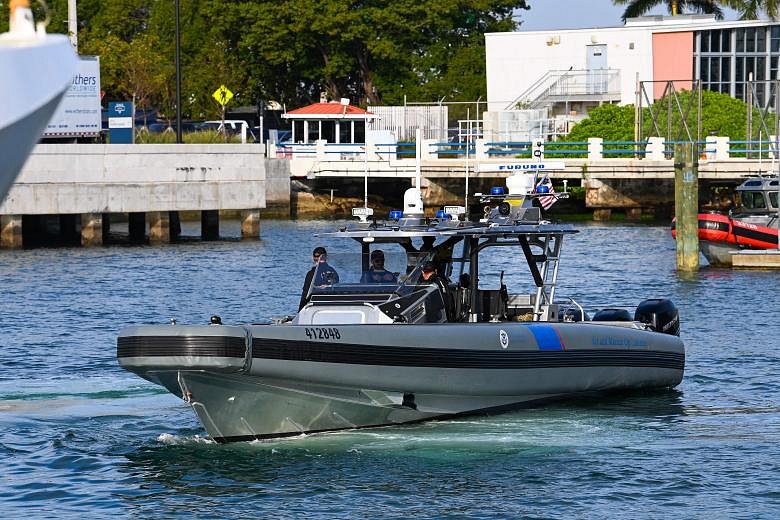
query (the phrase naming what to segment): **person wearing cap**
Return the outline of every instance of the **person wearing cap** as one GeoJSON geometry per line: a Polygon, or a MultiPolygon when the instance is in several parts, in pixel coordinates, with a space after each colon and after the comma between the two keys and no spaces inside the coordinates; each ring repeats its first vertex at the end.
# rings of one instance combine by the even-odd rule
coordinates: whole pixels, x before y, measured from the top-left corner
{"type": "Polygon", "coordinates": [[[371,264],[368,271],[363,274],[361,281],[361,283],[397,283],[397,274],[386,270],[384,252],[380,249],[375,249],[370,256],[370,262],[371,264]]]}
{"type": "MultiPolygon", "coordinates": [[[[418,286],[423,285],[435,285],[439,289],[444,305],[444,310],[448,319],[451,319],[452,305],[451,296],[447,288],[447,285],[444,279],[438,275],[438,271],[435,263],[431,261],[426,261],[421,268],[421,275],[418,281],[418,286]]],[[[430,321],[439,321],[436,319],[430,319],[436,317],[432,315],[428,317],[430,321]]]]}
{"type": "Polygon", "coordinates": [[[318,246],[313,250],[312,259],[314,264],[307,273],[305,278],[299,305],[299,312],[308,302],[313,287],[322,287],[338,283],[339,279],[338,273],[327,262],[327,252],[324,247],[318,246]]]}
{"type": "Polygon", "coordinates": [[[444,290],[444,284],[443,280],[439,277],[435,262],[428,261],[423,264],[421,272],[421,276],[419,280],[419,284],[435,284],[439,286],[442,291],[444,290]]]}

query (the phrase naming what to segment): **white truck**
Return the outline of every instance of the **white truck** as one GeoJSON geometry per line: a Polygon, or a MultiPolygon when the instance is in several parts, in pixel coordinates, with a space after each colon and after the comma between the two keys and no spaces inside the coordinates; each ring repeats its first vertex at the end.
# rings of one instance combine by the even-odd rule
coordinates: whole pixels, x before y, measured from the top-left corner
{"type": "Polygon", "coordinates": [[[70,88],[64,96],[59,106],[53,115],[42,135],[43,138],[61,138],[65,137],[86,138],[98,137],[102,129],[101,110],[100,65],[98,56],[81,56],[70,88]]]}

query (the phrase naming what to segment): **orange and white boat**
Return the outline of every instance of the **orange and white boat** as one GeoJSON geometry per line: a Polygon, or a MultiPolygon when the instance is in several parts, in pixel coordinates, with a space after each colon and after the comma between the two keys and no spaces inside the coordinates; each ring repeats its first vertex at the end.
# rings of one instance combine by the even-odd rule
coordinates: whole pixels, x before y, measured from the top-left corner
{"type": "MultiPolygon", "coordinates": [[[[701,252],[712,266],[731,266],[732,262],[731,257],[734,252],[741,249],[778,249],[778,177],[756,177],[748,179],[737,187],[738,203],[737,208],[728,214],[714,212],[698,214],[698,234],[701,252]]],[[[676,236],[673,224],[672,235],[676,236]]]]}

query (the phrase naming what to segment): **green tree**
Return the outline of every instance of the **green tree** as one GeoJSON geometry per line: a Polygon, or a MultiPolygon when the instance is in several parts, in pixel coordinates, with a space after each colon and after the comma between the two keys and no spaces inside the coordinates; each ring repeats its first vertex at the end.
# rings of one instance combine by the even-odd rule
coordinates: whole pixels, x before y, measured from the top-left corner
{"type": "MultiPolygon", "coordinates": [[[[595,108],[589,112],[589,117],[576,124],[565,139],[567,141],[583,141],[590,137],[600,137],[607,141],[634,141],[635,105],[620,106],[605,104],[595,108]]],[[[747,140],[746,132],[747,106],[743,101],[733,98],[726,94],[702,90],[702,139],[709,135],[727,136],[734,140],[747,140]]],[[[652,108],[658,119],[658,125],[662,132],[667,128],[668,96],[655,101],[652,108]]],[[[672,108],[672,137],[685,136],[679,110],[672,108]]],[[[753,139],[758,139],[760,130],[766,140],[766,131],[761,127],[759,110],[753,109],[753,139]]],[[[656,134],[651,124],[650,108],[643,108],[644,137],[656,134]]],[[[679,104],[683,107],[687,107],[691,96],[697,95],[689,91],[680,91],[678,95],[679,104]]],[[[697,125],[696,110],[692,109],[688,114],[686,122],[695,135],[697,125]]],[[[769,132],[774,130],[774,115],[765,119],[769,132]]],[[[672,106],[676,106],[678,102],[674,101],[672,106]]]]}
{"type": "Polygon", "coordinates": [[[740,19],[747,20],[758,19],[763,11],[771,20],[778,20],[778,10],[780,3],[778,0],[726,0],[720,3],[726,6],[733,8],[741,13],[740,19]]]}
{"type": "MultiPolygon", "coordinates": [[[[401,104],[405,98],[412,100],[472,101],[486,98],[484,32],[512,31],[518,27],[513,17],[517,9],[529,9],[526,0],[354,0],[339,2],[331,0],[181,0],[182,111],[185,117],[215,117],[220,111],[210,94],[223,82],[236,94],[234,104],[252,104],[264,98],[295,107],[318,99],[323,91],[332,99],[345,97],[357,104],[401,104]]],[[[173,0],[125,0],[121,2],[78,0],[79,52],[101,56],[101,87],[108,99],[123,99],[131,96],[170,115],[175,111],[174,24],[173,0]]],[[[53,32],[67,31],[67,0],[49,0],[53,32]]]]}
{"type": "Polygon", "coordinates": [[[484,91],[484,32],[510,30],[517,26],[511,16],[516,8],[527,8],[525,0],[484,0],[472,1],[418,0],[333,2],[329,0],[288,0],[284,2],[224,2],[219,4],[245,29],[238,43],[241,61],[250,66],[258,96],[273,97],[280,95],[282,102],[301,103],[316,100],[322,90],[332,98],[347,97],[360,104],[402,101],[404,93],[413,98],[419,92],[428,94],[434,92],[453,97],[472,91],[484,91]],[[450,63],[454,63],[457,77],[450,75],[450,63]],[[282,84],[289,77],[295,78],[294,84],[282,84]]]}
{"type": "Polygon", "coordinates": [[[634,134],[635,106],[631,105],[620,106],[611,104],[603,104],[589,111],[588,117],[575,125],[565,139],[567,141],[584,141],[590,137],[599,137],[608,141],[634,141],[634,134]]]}

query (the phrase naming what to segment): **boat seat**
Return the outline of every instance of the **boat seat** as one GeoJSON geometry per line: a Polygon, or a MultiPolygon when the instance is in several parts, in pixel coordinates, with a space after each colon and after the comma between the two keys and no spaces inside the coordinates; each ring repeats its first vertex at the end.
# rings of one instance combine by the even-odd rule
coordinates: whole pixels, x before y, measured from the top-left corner
{"type": "Polygon", "coordinates": [[[480,321],[503,320],[507,319],[508,297],[506,288],[495,290],[480,290],[477,301],[480,306],[479,315],[480,313],[480,321]]]}

